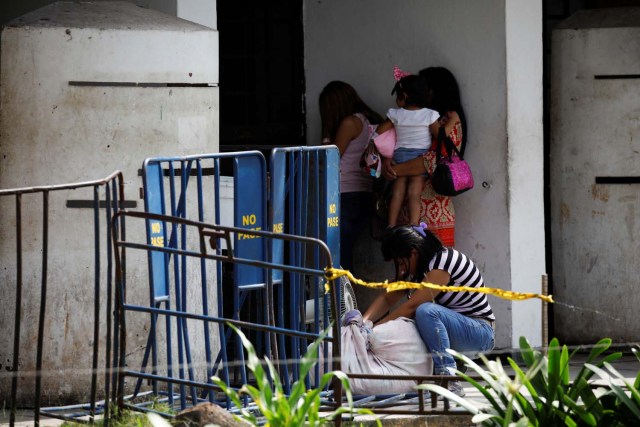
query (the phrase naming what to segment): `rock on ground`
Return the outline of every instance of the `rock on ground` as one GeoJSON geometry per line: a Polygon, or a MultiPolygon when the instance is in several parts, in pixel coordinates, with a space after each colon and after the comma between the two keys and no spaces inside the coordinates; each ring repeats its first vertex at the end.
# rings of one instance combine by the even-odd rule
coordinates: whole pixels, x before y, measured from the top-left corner
{"type": "Polygon", "coordinates": [[[203,427],[207,425],[217,425],[221,427],[246,427],[250,424],[235,419],[227,410],[217,405],[210,403],[201,403],[193,407],[188,408],[176,415],[171,422],[172,425],[178,427],[203,427]]]}

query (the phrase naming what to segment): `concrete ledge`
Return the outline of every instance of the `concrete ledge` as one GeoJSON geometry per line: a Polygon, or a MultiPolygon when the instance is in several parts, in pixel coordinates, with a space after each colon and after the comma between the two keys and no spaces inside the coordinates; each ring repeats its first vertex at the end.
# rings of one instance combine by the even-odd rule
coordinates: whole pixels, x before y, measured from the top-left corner
{"type": "MultiPolygon", "coordinates": [[[[384,427],[470,427],[477,426],[471,421],[472,415],[423,415],[419,416],[395,415],[380,415],[379,419],[384,427]]],[[[376,425],[374,418],[370,416],[357,417],[353,422],[343,422],[343,425],[352,426],[375,427],[376,425]]]]}

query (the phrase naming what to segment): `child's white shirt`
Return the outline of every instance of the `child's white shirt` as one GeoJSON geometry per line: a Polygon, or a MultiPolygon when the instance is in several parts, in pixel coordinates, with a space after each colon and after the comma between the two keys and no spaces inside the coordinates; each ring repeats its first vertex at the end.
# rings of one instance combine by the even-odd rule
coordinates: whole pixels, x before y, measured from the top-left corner
{"type": "Polygon", "coordinates": [[[421,149],[425,150],[431,148],[431,134],[428,127],[435,122],[440,117],[438,112],[427,108],[423,108],[418,110],[409,110],[402,108],[390,108],[387,113],[387,117],[391,120],[394,125],[396,133],[396,144],[395,149],[402,148],[421,149]]]}

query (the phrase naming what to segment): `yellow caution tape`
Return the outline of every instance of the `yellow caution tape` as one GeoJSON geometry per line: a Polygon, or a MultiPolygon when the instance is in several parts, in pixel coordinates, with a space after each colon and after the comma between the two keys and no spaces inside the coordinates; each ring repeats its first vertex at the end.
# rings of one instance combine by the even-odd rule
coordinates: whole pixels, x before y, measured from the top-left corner
{"type": "MultiPolygon", "coordinates": [[[[472,292],[489,294],[503,299],[520,301],[534,298],[538,298],[549,303],[554,303],[552,296],[532,293],[525,293],[509,291],[497,288],[482,287],[478,288],[462,286],[445,286],[427,282],[418,283],[402,281],[392,282],[368,282],[355,278],[350,271],[335,268],[325,269],[326,278],[331,281],[346,275],[352,283],[372,288],[385,288],[387,292],[408,289],[413,289],[428,288],[441,291],[454,292],[472,292]]],[[[325,286],[325,291],[329,292],[328,282],[325,286]]]]}

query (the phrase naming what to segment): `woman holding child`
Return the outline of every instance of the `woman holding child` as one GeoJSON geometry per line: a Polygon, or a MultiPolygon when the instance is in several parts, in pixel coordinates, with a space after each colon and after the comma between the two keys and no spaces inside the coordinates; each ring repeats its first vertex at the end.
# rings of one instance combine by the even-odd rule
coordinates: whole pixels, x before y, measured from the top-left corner
{"type": "MultiPolygon", "coordinates": [[[[381,292],[361,316],[346,322],[357,323],[367,330],[367,340],[375,340],[377,325],[414,320],[422,342],[432,357],[435,375],[454,375],[456,362],[446,349],[476,353],[492,350],[495,338],[494,325],[495,318],[486,294],[472,290],[484,287],[482,274],[471,259],[454,248],[455,213],[450,197],[440,196],[434,190],[428,178],[423,185],[418,226],[413,216],[408,225],[391,225],[383,233],[381,247],[384,259],[395,263],[396,280],[418,283],[426,282],[438,285],[443,289],[422,288],[412,291],[381,292]],[[450,286],[464,286],[472,289],[464,292],[447,291],[450,286]],[[373,321],[376,328],[370,329],[373,321]]],[[[413,102],[418,98],[408,86],[398,84],[398,107],[403,108],[407,106],[410,113],[421,114],[422,110],[435,110],[435,126],[438,130],[443,127],[460,152],[464,153],[466,124],[456,80],[446,68],[430,67],[418,73],[425,84],[425,102],[413,102]]],[[[430,144],[423,154],[400,163],[403,159],[384,159],[383,173],[387,179],[394,180],[399,177],[413,177],[432,174],[435,168],[436,156],[434,144],[430,144]]],[[[419,124],[431,134],[436,134],[432,120],[426,119],[419,124]]],[[[465,394],[459,383],[450,381],[449,389],[459,395],[465,394]]],[[[401,130],[402,122],[388,115],[395,128],[401,130]]],[[[399,83],[409,83],[411,79],[400,78],[399,83]]],[[[377,129],[385,130],[385,123],[377,129]]],[[[406,209],[404,223],[408,221],[406,209]]]]}
{"type": "MultiPolygon", "coordinates": [[[[420,71],[419,76],[425,80],[427,88],[427,100],[426,107],[438,112],[440,116],[438,124],[445,127],[445,131],[463,155],[466,144],[466,121],[460,98],[458,85],[452,73],[444,67],[429,67],[420,71]]],[[[420,215],[420,221],[429,224],[429,229],[439,238],[443,245],[451,247],[455,246],[455,212],[453,203],[450,197],[437,194],[433,188],[431,181],[427,180],[423,187],[421,198],[420,215]]],[[[431,175],[435,169],[436,155],[433,143],[431,149],[426,151],[422,156],[400,164],[394,164],[392,159],[386,159],[383,163],[383,174],[387,180],[394,180],[399,177],[412,176],[426,173],[431,175]]],[[[399,223],[405,223],[409,222],[408,214],[405,208],[401,213],[399,223]]]]}

